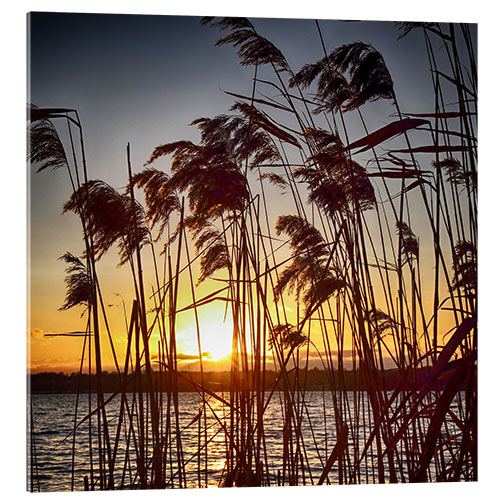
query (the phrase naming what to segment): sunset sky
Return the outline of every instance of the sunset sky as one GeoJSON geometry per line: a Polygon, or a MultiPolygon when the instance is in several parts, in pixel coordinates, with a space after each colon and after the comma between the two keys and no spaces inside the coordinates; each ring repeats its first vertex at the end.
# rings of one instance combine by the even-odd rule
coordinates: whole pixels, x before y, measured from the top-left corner
{"type": "MultiPolygon", "coordinates": [[[[481,305],[479,311],[481,368],[479,378],[480,394],[479,431],[481,480],[476,483],[453,483],[430,485],[394,485],[390,488],[341,486],[337,488],[353,498],[410,498],[440,498],[446,493],[456,498],[487,497],[498,486],[497,459],[499,445],[498,434],[490,432],[497,425],[498,401],[489,395],[497,391],[499,339],[497,322],[499,269],[497,220],[499,175],[498,162],[498,19],[494,3],[423,0],[411,3],[398,0],[331,3],[320,0],[300,3],[255,1],[247,4],[216,0],[208,4],[196,0],[186,3],[149,1],[138,2],[45,0],[37,4],[23,0],[5,5],[1,33],[5,74],[2,85],[6,118],[4,122],[5,184],[2,198],[3,260],[6,271],[1,295],[4,315],[3,344],[4,387],[15,411],[3,412],[2,421],[7,432],[5,445],[10,451],[3,463],[11,478],[3,488],[19,497],[27,480],[25,467],[12,467],[13,456],[17,464],[25,463],[26,419],[22,417],[26,408],[25,347],[33,347],[33,370],[77,371],[83,339],[69,340],[43,337],[43,333],[71,331],[84,327],[79,311],[57,312],[64,300],[64,264],[56,259],[66,251],[82,252],[81,232],[74,215],[60,215],[63,204],[71,191],[65,172],[50,172],[29,176],[30,169],[17,164],[25,159],[25,103],[30,101],[39,106],[66,106],[78,109],[83,122],[91,177],[103,178],[119,188],[126,184],[126,143],[131,142],[134,171],[139,171],[154,147],[179,138],[198,138],[197,131],[186,125],[195,117],[226,112],[234,100],[222,90],[249,93],[251,70],[240,67],[234,48],[212,46],[219,33],[198,25],[197,17],[186,21],[194,29],[188,33],[178,29],[180,18],[171,19],[168,28],[151,31],[147,25],[153,18],[143,18],[143,28],[122,25],[116,17],[110,25],[78,27],[52,19],[43,27],[34,27],[33,36],[38,36],[28,68],[34,81],[26,96],[26,13],[36,8],[51,11],[207,14],[256,16],[383,19],[470,22],[479,22],[480,142],[479,274],[481,305]],[[166,43],[181,36],[183,43],[166,43]]],[[[430,76],[418,70],[416,61],[423,60],[421,39],[416,35],[396,42],[397,34],[390,23],[321,23],[328,50],[348,40],[369,40],[382,51],[394,78],[396,89],[407,110],[429,89],[430,76]]],[[[282,50],[295,68],[322,55],[312,20],[305,23],[298,30],[264,31],[282,50]]],[[[127,269],[116,271],[116,249],[98,265],[101,275],[114,275],[105,286],[105,301],[111,304],[117,331],[124,328],[120,294],[127,298],[127,312],[131,311],[127,269]]],[[[314,495],[328,497],[330,488],[314,488],[314,495]]],[[[220,310],[214,311],[214,322],[219,328],[222,315],[220,310]]],[[[238,496],[253,495],[254,489],[241,489],[238,496]]],[[[286,494],[299,497],[303,490],[289,489],[286,494]]],[[[207,498],[219,497],[220,491],[205,492],[207,498]]],[[[276,494],[268,489],[259,491],[263,496],[276,494]]],[[[255,21],[259,28],[272,21],[255,21]]],[[[156,492],[145,492],[149,499],[156,492]]],[[[193,352],[191,344],[184,351],[193,352]]],[[[166,27],[170,18],[163,18],[166,27]]]]}
{"type": "MultiPolygon", "coordinates": [[[[197,128],[187,126],[194,119],[228,112],[233,100],[224,90],[250,96],[253,69],[239,64],[235,49],[229,46],[213,47],[220,32],[200,24],[197,17],[63,14],[34,14],[30,18],[29,101],[39,107],[65,107],[77,109],[84,128],[89,178],[99,178],[120,189],[127,184],[126,145],[131,142],[133,172],[139,172],[156,146],[181,139],[199,140],[197,128]]],[[[28,325],[31,349],[31,371],[77,371],[81,354],[82,339],[55,338],[47,335],[85,329],[85,317],[80,318],[81,310],[58,311],[65,297],[64,263],[57,259],[67,251],[80,255],[83,247],[79,222],[73,214],[61,215],[62,206],[72,192],[66,172],[62,170],[31,173],[29,197],[30,203],[30,312],[28,325]]],[[[320,24],[327,50],[352,41],[369,42],[382,53],[393,78],[396,94],[406,112],[430,111],[433,106],[433,93],[421,33],[413,33],[399,41],[393,22],[346,22],[321,20],[320,24]]],[[[281,49],[294,71],[323,56],[321,44],[314,20],[253,19],[256,29],[281,49]]],[[[129,317],[132,299],[127,266],[117,269],[116,248],[97,264],[118,352],[123,355],[125,344],[124,304],[129,317]]],[[[230,353],[232,325],[224,321],[224,304],[215,302],[201,309],[202,348],[210,365],[216,368],[228,367],[219,360],[230,353]]],[[[177,334],[180,360],[189,363],[198,350],[192,314],[180,313],[177,334]]],[[[386,125],[395,109],[386,102],[377,102],[365,111],[370,130],[386,125]]],[[[277,215],[294,212],[290,197],[281,197],[277,190],[270,207],[270,220],[274,221],[277,215]]],[[[180,308],[191,303],[190,288],[181,283],[180,308]]],[[[214,283],[205,283],[196,290],[200,297],[214,290],[214,283]]],[[[416,212],[412,224],[414,231],[418,232],[421,213],[416,212]]],[[[422,268],[424,280],[432,277],[432,267],[422,268]]],[[[104,361],[104,368],[113,369],[109,352],[104,361]]],[[[155,166],[168,170],[168,160],[162,160],[155,166]]],[[[433,255],[431,246],[421,249],[424,254],[433,255]]],[[[361,129],[353,139],[363,136],[361,129]]]]}

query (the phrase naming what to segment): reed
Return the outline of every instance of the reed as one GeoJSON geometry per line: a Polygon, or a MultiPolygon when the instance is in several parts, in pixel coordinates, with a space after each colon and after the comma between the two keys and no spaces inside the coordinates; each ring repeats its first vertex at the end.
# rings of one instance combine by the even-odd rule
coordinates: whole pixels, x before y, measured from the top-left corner
{"type": "MultiPolygon", "coordinates": [[[[420,29],[426,47],[435,97],[427,113],[403,112],[383,56],[369,44],[358,42],[328,49],[319,22],[315,22],[323,57],[294,71],[280,50],[246,18],[204,18],[202,22],[225,32],[215,45],[234,45],[241,64],[254,67],[251,96],[231,93],[237,100],[228,114],[194,120],[200,135],[199,143],[183,140],[157,146],[140,172],[134,174],[127,145],[128,186],[123,194],[99,180],[88,180],[81,123],[75,110],[31,108],[31,160],[40,169],[66,167],[74,192],[64,208],[80,217],[83,236],[83,259],[66,254],[68,294],[63,309],[83,305],[88,325],[83,344],[80,373],[87,353],[88,372],[96,375],[96,402],[89,396],[84,418],[80,418],[80,390],[76,399],[72,437],[73,454],[71,490],[76,476],[74,453],[77,428],[88,424],[89,476],[86,489],[208,487],[212,447],[218,435],[224,438],[225,463],[218,479],[220,487],[477,480],[477,194],[476,83],[474,46],[467,24],[397,23],[402,37],[420,29]],[[203,327],[200,310],[216,301],[223,302],[233,330],[229,386],[220,394],[207,386],[202,347],[203,327]],[[97,262],[116,245],[120,264],[129,264],[134,298],[124,332],[111,331],[98,279],[97,262]],[[178,314],[192,312],[198,349],[199,383],[179,369],[177,348],[178,314]],[[309,408],[308,391],[313,355],[319,359],[328,380],[322,390],[322,425],[316,427],[309,408]],[[121,387],[106,399],[102,383],[103,324],[113,356],[121,387]],[[370,132],[364,111],[374,101],[386,100],[396,111],[389,124],[370,132]],[[179,384],[188,382],[199,396],[199,412],[183,425],[179,384]],[[270,401],[279,401],[280,457],[277,461],[270,451],[270,401]],[[292,200],[296,212],[270,220],[270,199],[278,189],[292,200]],[[432,292],[423,282],[423,242],[432,246],[432,292]],[[60,118],[66,122],[71,162],[53,123],[60,118]],[[122,366],[114,350],[114,339],[126,335],[127,347],[122,366]],[[120,399],[117,418],[111,427],[106,408],[116,398],[120,399]],[[425,214],[426,232],[416,234],[415,211],[425,214]],[[411,135],[418,129],[430,143],[414,147],[411,135]],[[215,284],[212,292],[201,297],[198,285],[209,280],[215,284]],[[190,304],[180,307],[180,287],[189,288],[190,304]],[[388,388],[389,365],[396,367],[396,389],[388,388]],[[450,312],[454,322],[447,333],[441,327],[450,312]],[[169,173],[150,165],[170,160],[169,173]],[[76,126],[80,139],[80,152],[75,148],[72,131],[76,126]],[[352,142],[354,125],[366,135],[352,142]],[[447,104],[450,91],[456,93],[456,105],[447,104]],[[156,346],[150,340],[153,331],[160,332],[156,346]],[[196,427],[196,443],[186,436],[196,427]],[[269,366],[274,367],[275,379],[269,382],[269,366]],[[313,459],[321,463],[321,472],[311,466],[313,459]],[[145,293],[150,279],[151,295],[145,293]]],[[[34,439],[31,462],[36,463],[34,439]]]]}

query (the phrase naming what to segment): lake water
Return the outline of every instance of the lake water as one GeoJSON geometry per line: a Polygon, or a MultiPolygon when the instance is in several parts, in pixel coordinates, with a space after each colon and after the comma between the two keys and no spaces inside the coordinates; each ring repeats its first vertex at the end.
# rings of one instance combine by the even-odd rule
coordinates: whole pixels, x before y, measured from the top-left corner
{"type": "MultiPolygon", "coordinates": [[[[33,418],[33,445],[37,474],[33,474],[33,489],[43,491],[63,491],[71,489],[72,439],[71,433],[73,425],[76,394],[34,394],[32,398],[33,418]]],[[[200,396],[196,393],[179,393],[181,439],[187,487],[217,487],[225,471],[226,455],[226,440],[220,422],[228,423],[226,406],[214,398],[209,398],[213,413],[207,410],[207,453],[198,458],[196,452],[200,443],[204,444],[203,431],[203,419],[195,419],[202,406],[200,396]]],[[[304,403],[300,412],[302,451],[299,456],[300,463],[304,465],[298,477],[299,484],[317,484],[329,455],[336,443],[334,410],[330,395],[317,391],[305,392],[304,403]]],[[[284,447],[283,431],[283,395],[275,392],[266,411],[264,424],[265,450],[267,457],[267,472],[271,484],[276,485],[282,476],[284,447]]],[[[344,398],[348,403],[344,408],[345,415],[358,421],[356,433],[349,432],[349,458],[352,464],[358,457],[353,441],[366,442],[373,424],[369,415],[367,399],[365,393],[347,393],[344,398]]],[[[75,442],[75,463],[74,490],[84,490],[84,476],[90,476],[90,467],[88,441],[88,422],[84,422],[77,431],[75,442]]],[[[128,469],[124,475],[125,447],[122,440],[117,455],[117,464],[114,477],[116,485],[137,482],[128,469]]],[[[367,483],[376,479],[369,449],[368,458],[363,461],[355,482],[367,483]]],[[[121,399],[117,397],[106,407],[110,426],[110,435],[114,436],[121,399]]],[[[88,396],[84,395],[80,401],[78,419],[83,418],[88,407],[88,396]]],[[[179,487],[176,471],[176,457],[172,456],[172,469],[167,463],[167,470],[173,471],[175,477],[169,487],[179,487]]],[[[339,483],[339,472],[336,463],[327,477],[330,483],[339,483]]],[[[93,448],[94,471],[97,469],[97,443],[95,438],[93,448]]],[[[164,401],[162,419],[167,419],[167,407],[164,401]]],[[[31,486],[31,477],[28,469],[28,490],[31,486]]],[[[449,423],[448,430],[453,433],[453,424],[449,423]]]]}

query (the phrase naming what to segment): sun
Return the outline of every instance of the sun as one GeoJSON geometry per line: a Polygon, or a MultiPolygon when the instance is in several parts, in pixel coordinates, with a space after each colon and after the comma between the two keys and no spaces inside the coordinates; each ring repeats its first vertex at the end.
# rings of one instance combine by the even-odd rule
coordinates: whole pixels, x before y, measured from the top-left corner
{"type": "Polygon", "coordinates": [[[227,358],[231,355],[232,345],[233,325],[229,322],[212,322],[200,326],[200,333],[202,350],[209,353],[208,360],[217,361],[227,358]]]}

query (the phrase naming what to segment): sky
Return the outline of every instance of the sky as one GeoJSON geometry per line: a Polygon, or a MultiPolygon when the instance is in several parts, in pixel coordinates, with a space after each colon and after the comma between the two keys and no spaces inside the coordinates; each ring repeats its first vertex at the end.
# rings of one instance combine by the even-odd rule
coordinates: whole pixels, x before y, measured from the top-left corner
{"type": "MultiPolygon", "coordinates": [[[[227,113],[235,99],[224,91],[251,95],[252,69],[239,64],[235,49],[230,46],[214,47],[219,31],[200,24],[198,16],[180,16],[61,14],[34,12],[28,16],[28,101],[39,107],[67,107],[77,109],[84,128],[87,162],[90,178],[99,178],[120,189],[127,184],[126,145],[130,142],[133,171],[138,172],[156,146],[181,139],[198,140],[197,129],[187,125],[198,117],[227,113]]],[[[71,187],[65,170],[37,173],[32,169],[29,175],[29,275],[30,285],[29,332],[31,343],[28,362],[33,371],[76,371],[81,353],[81,339],[56,338],[45,335],[85,329],[85,325],[79,311],[57,311],[65,299],[64,263],[57,259],[67,251],[80,255],[82,248],[79,224],[74,214],[61,214],[62,206],[71,194],[71,187]]],[[[416,33],[400,40],[392,22],[349,22],[321,20],[320,25],[327,50],[357,40],[370,43],[382,53],[393,78],[396,94],[407,112],[429,111],[432,105],[431,81],[427,71],[426,55],[420,35],[416,33]]],[[[271,40],[285,55],[293,71],[322,57],[323,53],[315,22],[310,19],[279,19],[257,18],[252,20],[258,32],[271,40]]],[[[112,325],[119,329],[124,328],[122,297],[129,312],[132,297],[129,292],[127,268],[116,269],[116,251],[112,251],[98,264],[112,325]]],[[[201,315],[204,328],[204,351],[208,352],[209,360],[216,361],[229,351],[231,326],[222,322],[222,307],[207,306],[201,315]]],[[[197,352],[193,321],[185,315],[179,318],[178,331],[181,352],[189,357],[197,352]]],[[[388,103],[381,101],[367,108],[366,118],[370,131],[386,124],[394,110],[388,103]]],[[[279,214],[295,211],[289,199],[281,198],[271,209],[271,221],[279,214]]],[[[117,350],[125,349],[124,336],[117,336],[117,350]]],[[[354,139],[365,134],[354,124],[354,139]]],[[[187,286],[181,299],[187,306],[189,299],[187,286]]],[[[417,228],[421,214],[416,214],[414,223],[417,228]]],[[[201,286],[200,294],[211,289],[201,286]]],[[[109,356],[107,368],[113,369],[109,356]]],[[[168,169],[167,162],[157,164],[168,169]]]]}
{"type": "MultiPolygon", "coordinates": [[[[354,19],[361,16],[367,19],[411,19],[480,22],[479,38],[481,48],[479,54],[481,164],[486,166],[480,170],[480,262],[481,304],[479,320],[486,334],[481,336],[480,346],[481,366],[479,382],[481,394],[495,390],[497,353],[500,348],[496,317],[498,268],[495,264],[498,241],[497,232],[490,229],[496,225],[498,171],[495,167],[497,132],[498,103],[495,97],[500,67],[490,62],[496,60],[497,34],[497,18],[495,4],[486,2],[472,5],[467,0],[423,0],[413,3],[390,0],[380,3],[364,0],[354,3],[333,3],[315,0],[300,4],[281,0],[271,3],[259,0],[244,5],[224,0],[215,0],[211,9],[198,0],[180,4],[168,4],[158,0],[137,2],[104,0],[68,3],[60,0],[46,0],[36,3],[24,0],[6,5],[1,21],[2,53],[5,67],[10,68],[12,76],[3,80],[4,106],[10,119],[2,122],[2,129],[10,147],[7,153],[8,164],[20,166],[9,171],[11,189],[6,189],[0,200],[2,211],[2,227],[9,236],[9,245],[2,245],[2,258],[8,265],[5,280],[9,286],[2,287],[2,302],[8,314],[4,334],[8,339],[9,356],[4,356],[3,368],[12,381],[5,386],[6,396],[17,411],[2,412],[2,426],[11,430],[4,438],[11,453],[3,455],[2,466],[8,468],[11,480],[3,488],[17,496],[23,495],[25,475],[24,467],[11,468],[7,460],[22,463],[25,458],[25,432],[25,420],[19,417],[25,410],[25,330],[30,321],[26,316],[26,306],[30,299],[26,295],[26,256],[27,216],[26,169],[19,164],[25,150],[25,134],[26,70],[25,61],[26,13],[34,8],[55,11],[69,11],[198,14],[242,15],[308,17],[313,13],[322,18],[341,18],[354,19]]],[[[421,498],[424,494],[429,498],[440,498],[444,495],[452,495],[457,499],[491,495],[497,485],[496,457],[498,448],[498,435],[489,431],[496,424],[497,398],[481,397],[480,401],[479,426],[481,481],[467,484],[462,483],[429,485],[395,485],[388,490],[370,486],[338,487],[338,491],[354,498],[400,498],[402,493],[409,499],[421,498]]],[[[329,488],[314,487],[314,495],[330,495],[329,488]]],[[[250,498],[254,491],[239,491],[240,498],[250,498]]],[[[155,496],[154,492],[134,492],[135,496],[155,496]]],[[[203,494],[207,498],[207,492],[193,492],[189,495],[203,494]]],[[[172,491],[171,495],[182,495],[182,491],[172,491]]]]}

